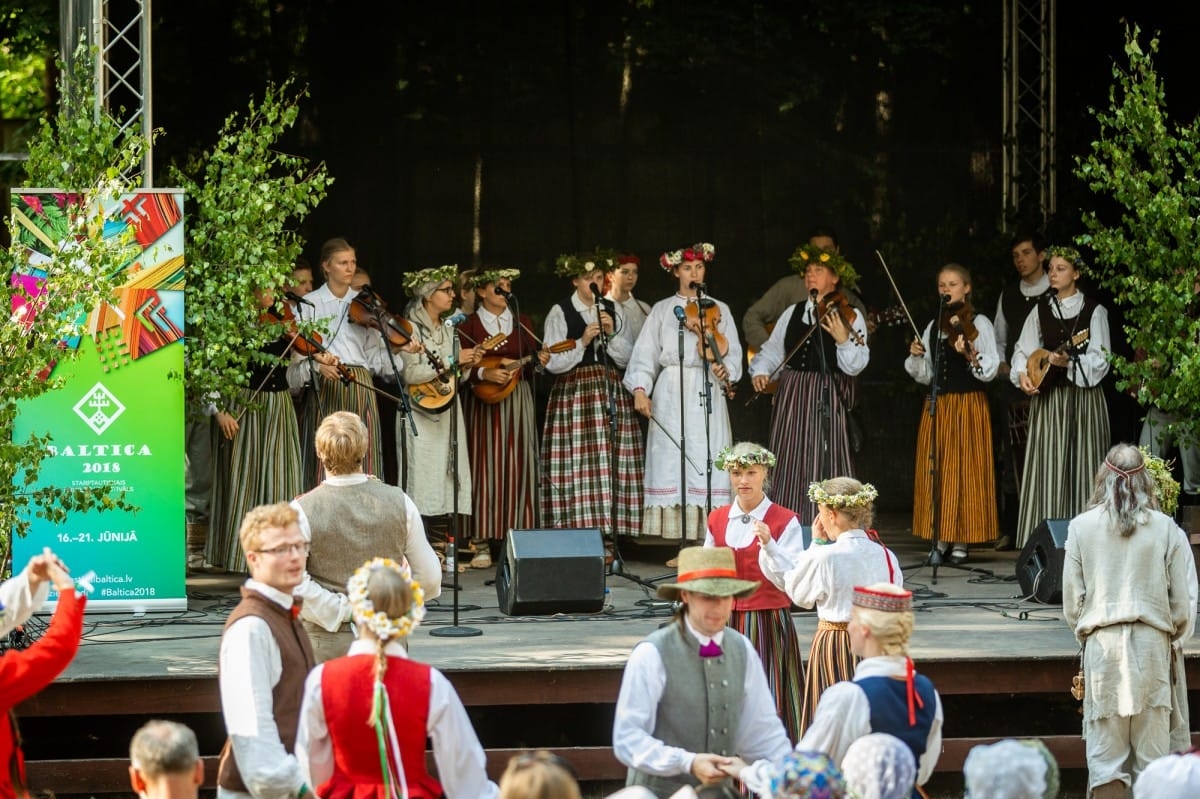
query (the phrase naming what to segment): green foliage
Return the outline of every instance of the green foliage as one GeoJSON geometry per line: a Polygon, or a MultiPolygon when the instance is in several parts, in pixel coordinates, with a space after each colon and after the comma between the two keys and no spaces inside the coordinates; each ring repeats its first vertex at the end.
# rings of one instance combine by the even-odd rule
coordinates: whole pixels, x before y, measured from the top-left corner
{"type": "Polygon", "coordinates": [[[1109,199],[1116,210],[1111,216],[1094,211],[1083,214],[1086,233],[1078,241],[1094,250],[1097,258],[1096,278],[1127,309],[1125,331],[1139,355],[1132,359],[1114,355],[1112,361],[1122,387],[1136,387],[1139,400],[1180,416],[1185,431],[1194,429],[1200,404],[1200,330],[1196,289],[1200,278],[1196,254],[1200,249],[1200,119],[1183,126],[1172,122],[1167,115],[1164,90],[1151,60],[1158,47],[1158,39],[1150,38],[1148,52],[1139,45],[1139,28],[1126,29],[1127,71],[1114,64],[1108,109],[1091,109],[1101,128],[1088,156],[1076,159],[1075,172],[1093,192],[1109,199]]]}
{"type": "Polygon", "coordinates": [[[105,116],[95,121],[90,91],[71,93],[63,92],[64,105],[54,123],[44,123],[31,143],[31,159],[26,163],[27,180],[33,184],[65,186],[70,194],[44,195],[27,203],[44,211],[42,232],[53,247],[31,235],[30,230],[10,220],[11,247],[0,254],[4,275],[25,271],[31,245],[41,253],[39,291],[30,297],[23,289],[4,283],[4,308],[27,307],[29,312],[14,314],[0,329],[0,483],[0,553],[7,553],[10,532],[23,536],[28,531],[30,514],[58,523],[71,514],[95,509],[131,511],[137,509],[109,487],[86,488],[34,487],[50,436],[33,432],[23,441],[12,440],[19,405],[60,387],[63,379],[40,375],[49,364],[70,362],[78,353],[61,343],[84,334],[89,311],[112,296],[116,277],[134,254],[132,234],[105,238],[96,210],[131,190],[120,174],[141,159],[142,142],[136,138],[114,139],[115,123],[105,116]],[[83,107],[90,113],[69,116],[83,107]],[[100,161],[99,153],[108,153],[108,161],[100,161]]]}
{"type": "Polygon", "coordinates": [[[4,44],[0,44],[0,119],[16,120],[21,119],[31,119],[42,113],[47,101],[44,89],[44,83],[46,79],[46,60],[38,54],[18,56],[10,52],[4,44]]]}
{"type": "Polygon", "coordinates": [[[244,118],[235,112],[226,119],[215,146],[182,169],[172,169],[172,180],[184,190],[193,209],[188,228],[187,301],[188,357],[190,365],[186,380],[191,411],[197,413],[203,401],[219,398],[227,400],[248,384],[248,372],[260,346],[280,335],[278,324],[259,324],[260,311],[253,291],[278,289],[291,282],[291,267],[301,248],[301,241],[291,225],[309,213],[323,199],[332,181],[323,163],[311,168],[307,159],[275,150],[278,141],[295,125],[304,91],[294,91],[290,80],[279,86],[269,85],[260,103],[251,100],[244,118]]]}

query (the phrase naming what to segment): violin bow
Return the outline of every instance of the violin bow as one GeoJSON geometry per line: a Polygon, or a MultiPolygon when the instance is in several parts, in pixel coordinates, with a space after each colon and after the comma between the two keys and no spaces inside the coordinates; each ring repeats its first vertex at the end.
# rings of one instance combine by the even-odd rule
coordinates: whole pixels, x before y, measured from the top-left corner
{"type": "Polygon", "coordinates": [[[903,298],[883,257],[877,248],[875,253],[883,268],[896,297],[902,309],[907,320],[912,328],[916,339],[921,340],[921,334],[916,325],[903,298]]]}

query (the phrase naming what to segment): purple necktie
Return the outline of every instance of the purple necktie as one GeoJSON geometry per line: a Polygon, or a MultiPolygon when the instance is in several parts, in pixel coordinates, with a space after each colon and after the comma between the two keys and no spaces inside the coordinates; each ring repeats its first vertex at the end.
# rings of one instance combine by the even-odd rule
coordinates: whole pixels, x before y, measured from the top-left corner
{"type": "Polygon", "coordinates": [[[720,656],[722,653],[722,649],[714,640],[700,646],[699,651],[699,655],[704,658],[708,658],[720,656]]]}

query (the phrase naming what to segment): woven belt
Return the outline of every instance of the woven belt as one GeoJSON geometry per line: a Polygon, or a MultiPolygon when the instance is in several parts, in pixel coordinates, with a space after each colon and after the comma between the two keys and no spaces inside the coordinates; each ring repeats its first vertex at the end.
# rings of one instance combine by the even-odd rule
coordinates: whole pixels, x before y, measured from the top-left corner
{"type": "Polygon", "coordinates": [[[834,622],[823,620],[819,620],[818,625],[818,630],[848,630],[848,622],[834,622]]]}

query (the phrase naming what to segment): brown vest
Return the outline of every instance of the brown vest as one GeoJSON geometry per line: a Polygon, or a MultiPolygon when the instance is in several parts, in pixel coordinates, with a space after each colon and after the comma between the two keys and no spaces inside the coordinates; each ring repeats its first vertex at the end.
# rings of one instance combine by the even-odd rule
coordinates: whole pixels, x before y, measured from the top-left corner
{"type": "Polygon", "coordinates": [[[316,581],[331,591],[343,591],[350,576],[367,561],[377,556],[390,557],[399,562],[403,559],[407,540],[407,513],[404,491],[372,477],[363,483],[342,486],[323,484],[296,499],[306,514],[312,534],[307,570],[316,581]]]}
{"type": "MultiPolygon", "coordinates": [[[[288,610],[254,590],[241,587],[242,600],[229,615],[225,625],[226,630],[236,621],[247,616],[257,616],[266,622],[280,651],[282,671],[279,681],[272,689],[272,711],[280,738],[287,752],[292,753],[294,749],[305,682],[308,672],[316,665],[310,642],[298,619],[288,610]]],[[[218,777],[218,785],[227,790],[246,792],[246,787],[239,772],[231,747],[231,741],[227,740],[220,757],[218,777]]]]}

